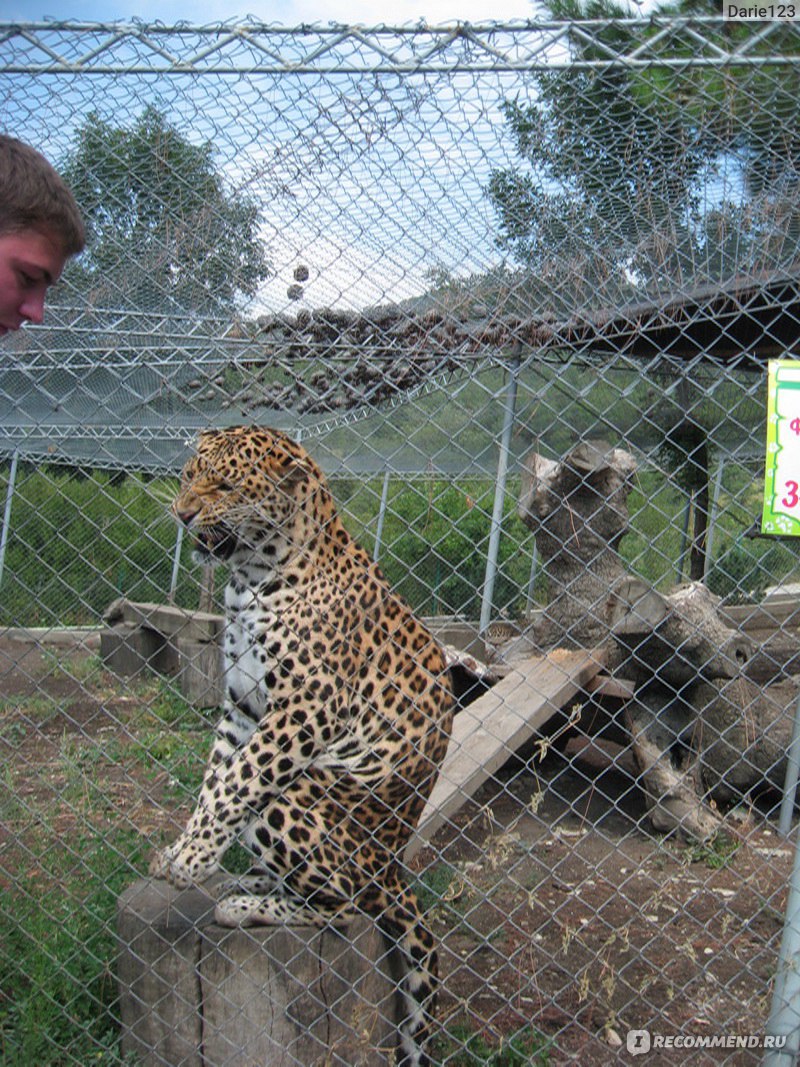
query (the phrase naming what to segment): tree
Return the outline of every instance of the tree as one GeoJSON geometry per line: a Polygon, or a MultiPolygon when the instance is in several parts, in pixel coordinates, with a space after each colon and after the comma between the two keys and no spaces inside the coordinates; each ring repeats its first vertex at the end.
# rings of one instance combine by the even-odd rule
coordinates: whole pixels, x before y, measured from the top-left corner
{"type": "MultiPolygon", "coordinates": [[[[543,279],[552,289],[539,309],[570,313],[583,307],[607,307],[635,298],[679,291],[744,270],[770,270],[793,263],[800,249],[800,75],[792,65],[775,65],[775,49],[789,57],[797,50],[794,29],[779,27],[766,36],[760,24],[702,24],[690,34],[665,32],[664,23],[625,22],[630,11],[611,0],[547,0],[546,7],[553,18],[585,22],[569,40],[577,67],[533,72],[529,92],[504,102],[503,111],[520,163],[493,172],[487,189],[500,223],[498,242],[526,270],[530,289],[541,302],[543,279]],[[745,58],[740,66],[691,65],[694,55],[705,56],[717,44],[727,49],[739,44],[745,58]],[[629,55],[648,43],[650,64],[607,63],[614,54],[629,55]],[[697,44],[700,33],[709,42],[705,50],[697,44]]],[[[678,4],[657,8],[654,16],[719,14],[713,0],[679,0],[678,4]]]]}
{"type": "MultiPolygon", "coordinates": [[[[699,284],[724,281],[737,273],[775,270],[796,263],[800,249],[800,79],[792,65],[774,65],[774,51],[790,57],[796,50],[795,30],[779,28],[767,34],[760,24],[701,23],[691,33],[671,32],[665,20],[632,23],[614,0],[545,0],[552,17],[584,23],[569,39],[576,66],[533,73],[527,94],[504,102],[503,112],[520,162],[492,173],[488,188],[499,222],[498,242],[521,265],[521,284],[531,297],[530,313],[554,312],[564,319],[585,310],[600,312],[640,299],[691,291],[699,284]],[[691,64],[694,54],[706,55],[717,44],[727,50],[738,43],[746,59],[739,65],[691,64]],[[627,55],[646,46],[652,61],[642,65],[607,62],[616,54],[627,55]],[[708,43],[704,51],[698,44],[701,33],[708,43]]],[[[695,578],[704,575],[711,456],[710,428],[684,382],[678,381],[678,404],[660,395],[650,417],[664,432],[663,456],[695,503],[691,572],[695,578]]],[[[675,6],[657,9],[655,16],[719,14],[711,0],[679,0],[675,6]]]]}
{"type": "Polygon", "coordinates": [[[621,303],[644,291],[671,287],[691,261],[696,238],[693,216],[692,186],[713,152],[713,131],[674,107],[670,91],[655,92],[640,71],[625,64],[601,65],[616,53],[627,54],[642,30],[621,20],[629,13],[610,0],[550,0],[549,9],[555,19],[603,20],[573,40],[574,59],[591,66],[535,72],[527,99],[507,100],[502,108],[522,166],[494,171],[487,190],[498,214],[501,243],[539,279],[543,274],[553,280],[555,310],[572,311],[583,305],[621,303]]]}
{"type": "Polygon", "coordinates": [[[269,271],[263,246],[258,234],[259,212],[256,202],[240,192],[229,193],[215,165],[212,143],[192,144],[155,107],[148,106],[130,127],[118,127],[91,113],[80,128],[62,171],[84,212],[89,236],[87,251],[77,264],[73,280],[97,304],[160,310],[176,309],[209,312],[231,311],[242,297],[252,296],[269,271]]]}

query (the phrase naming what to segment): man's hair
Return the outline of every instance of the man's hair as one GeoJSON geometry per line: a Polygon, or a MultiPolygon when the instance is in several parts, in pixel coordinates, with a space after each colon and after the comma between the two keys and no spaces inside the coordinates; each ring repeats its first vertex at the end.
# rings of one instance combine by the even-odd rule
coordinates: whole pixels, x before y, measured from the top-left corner
{"type": "Polygon", "coordinates": [[[78,254],[85,245],[85,228],[78,206],[70,190],[49,162],[37,151],[28,145],[12,137],[0,134],[0,235],[31,229],[46,233],[59,240],[66,257],[78,254]]]}

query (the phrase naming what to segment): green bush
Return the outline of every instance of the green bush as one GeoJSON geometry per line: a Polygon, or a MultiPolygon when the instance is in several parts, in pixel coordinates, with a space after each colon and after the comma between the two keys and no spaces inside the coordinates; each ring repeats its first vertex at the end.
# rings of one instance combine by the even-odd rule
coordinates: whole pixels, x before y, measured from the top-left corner
{"type": "MultiPolygon", "coordinates": [[[[456,482],[436,478],[402,481],[399,476],[390,486],[379,561],[389,582],[419,613],[457,615],[473,619],[479,618],[494,501],[494,485],[487,480],[463,479],[456,482]]],[[[533,536],[515,514],[519,484],[512,481],[506,494],[493,601],[496,615],[519,614],[523,609],[530,576],[533,536]]],[[[371,528],[380,497],[380,486],[375,483],[372,495],[349,496],[344,519],[353,534],[369,549],[375,544],[371,528]]],[[[338,481],[333,488],[338,500],[338,481]]]]}
{"type": "MultiPolygon", "coordinates": [[[[169,588],[177,530],[166,505],[174,491],[174,482],[149,482],[135,474],[119,481],[106,472],[93,472],[87,476],[60,469],[29,470],[22,467],[19,472],[13,497],[3,577],[0,619],[6,625],[40,625],[96,623],[111,600],[123,594],[137,600],[163,600],[169,588]]],[[[180,595],[190,600],[196,587],[197,575],[184,569],[180,595]]],[[[0,479],[0,491],[5,495],[7,474],[0,479]]]]}
{"type": "MultiPolygon", "coordinates": [[[[176,481],[93,472],[87,476],[57,468],[32,470],[21,468],[15,488],[0,599],[0,623],[8,625],[59,625],[96,623],[111,600],[122,595],[138,600],[163,602],[169,593],[177,531],[168,509],[176,481]]],[[[378,559],[390,583],[422,614],[457,614],[474,620],[480,616],[495,490],[492,479],[395,476],[391,478],[378,559]]],[[[747,469],[730,467],[727,471],[714,534],[714,562],[707,577],[712,590],[726,596],[755,595],[793,570],[792,552],[770,541],[742,542],[742,533],[758,511],[760,484],[747,469]]],[[[629,570],[663,589],[677,582],[687,497],[660,471],[644,470],[627,500],[632,523],[619,548],[629,570]]],[[[510,478],[506,494],[492,617],[517,616],[526,610],[531,575],[534,535],[516,516],[519,478],[510,478]]],[[[374,551],[383,479],[336,478],[331,486],[348,527],[369,551],[374,551]]],[[[184,546],[175,602],[190,608],[197,606],[201,571],[190,562],[188,544],[184,546]]],[[[544,593],[541,572],[534,583],[537,594],[544,593]]],[[[0,493],[4,493],[7,474],[0,474],[0,493]]]]}

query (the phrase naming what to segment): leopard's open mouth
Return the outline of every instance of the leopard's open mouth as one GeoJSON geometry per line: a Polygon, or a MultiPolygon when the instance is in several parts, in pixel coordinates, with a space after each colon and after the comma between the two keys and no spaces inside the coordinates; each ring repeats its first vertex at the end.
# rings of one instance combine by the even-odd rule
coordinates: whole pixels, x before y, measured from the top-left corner
{"type": "Polygon", "coordinates": [[[232,555],[237,543],[237,539],[230,529],[222,523],[212,526],[204,527],[193,531],[195,540],[195,550],[201,557],[213,557],[217,559],[226,560],[232,555]]]}

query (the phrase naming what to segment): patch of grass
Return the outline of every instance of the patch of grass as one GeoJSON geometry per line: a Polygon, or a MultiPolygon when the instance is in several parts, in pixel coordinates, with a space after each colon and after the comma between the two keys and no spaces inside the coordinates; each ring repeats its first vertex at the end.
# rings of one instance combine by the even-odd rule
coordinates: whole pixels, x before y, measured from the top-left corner
{"type": "Polygon", "coordinates": [[[739,840],[723,833],[716,833],[709,841],[690,845],[686,850],[686,859],[688,863],[702,863],[711,869],[721,869],[730,865],[734,858],[740,846],[739,840]]]}
{"type": "Polygon", "coordinates": [[[0,720],[14,717],[19,719],[23,719],[32,724],[43,724],[55,716],[62,707],[62,703],[53,697],[38,695],[15,695],[0,700],[0,720]]]}
{"type": "Polygon", "coordinates": [[[28,728],[25,723],[17,719],[6,723],[0,723],[0,739],[9,745],[15,747],[23,743],[28,732],[28,728]]]}
{"type": "MultiPolygon", "coordinates": [[[[27,808],[20,798],[18,786],[18,774],[11,762],[3,761],[0,765],[0,821],[11,826],[18,820],[24,820],[27,814],[27,808]]],[[[0,862],[0,874],[2,874],[2,866],[0,862]]]]}
{"type": "Polygon", "coordinates": [[[70,806],[72,810],[109,810],[114,815],[115,809],[109,805],[102,776],[102,771],[108,759],[107,755],[94,743],[73,735],[64,735],[59,747],[59,759],[57,767],[64,776],[64,785],[60,793],[62,801],[70,806]]]}
{"type": "Polygon", "coordinates": [[[86,654],[82,653],[65,653],[45,647],[41,649],[43,662],[48,668],[46,676],[48,680],[61,679],[85,683],[95,683],[100,676],[108,676],[99,653],[86,654]]]}
{"type": "Polygon", "coordinates": [[[174,685],[161,677],[146,684],[137,694],[142,699],[142,714],[146,721],[176,728],[191,728],[205,727],[206,721],[195,706],[186,701],[174,685]]]}
{"type": "Polygon", "coordinates": [[[450,865],[443,863],[439,863],[434,866],[428,868],[414,882],[412,887],[416,894],[423,911],[427,911],[436,906],[451,900],[454,892],[454,884],[458,883],[459,875],[450,865]]]}
{"type": "Polygon", "coordinates": [[[234,841],[222,857],[221,865],[221,869],[233,875],[242,875],[247,873],[253,868],[256,858],[252,852],[241,843],[234,841]]]}
{"type": "Polygon", "coordinates": [[[4,891],[0,905],[0,1062],[6,1067],[53,1067],[66,1063],[119,1064],[117,995],[114,968],[115,953],[114,920],[117,895],[142,869],[145,844],[136,832],[105,829],[105,836],[88,830],[75,840],[54,842],[43,838],[27,851],[27,869],[14,871],[14,889],[4,891]]]}
{"type": "Polygon", "coordinates": [[[145,777],[152,781],[166,772],[167,779],[164,791],[164,799],[169,802],[181,803],[196,796],[202,782],[212,738],[210,732],[184,729],[169,730],[149,728],[138,731],[117,753],[118,764],[129,767],[134,763],[144,769],[145,777]]]}
{"type": "Polygon", "coordinates": [[[550,1061],[551,1040],[532,1027],[526,1027],[507,1039],[502,1037],[498,1042],[490,1042],[482,1033],[474,1033],[466,1027],[457,1026],[452,1028],[446,1037],[438,1042],[437,1055],[441,1058],[442,1067],[512,1067],[547,1067],[550,1061]]]}

